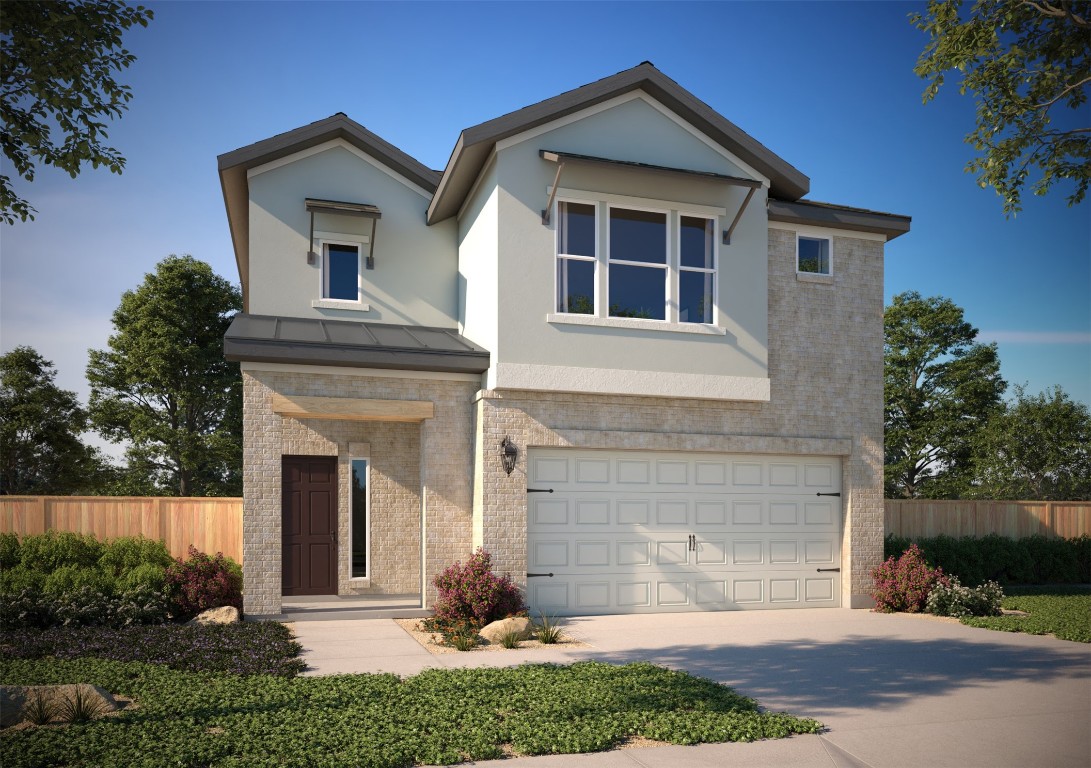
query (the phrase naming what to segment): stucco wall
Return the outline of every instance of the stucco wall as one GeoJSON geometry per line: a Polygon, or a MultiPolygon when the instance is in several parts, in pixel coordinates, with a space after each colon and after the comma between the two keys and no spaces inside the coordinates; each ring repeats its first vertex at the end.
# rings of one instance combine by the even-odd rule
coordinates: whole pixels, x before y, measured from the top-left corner
{"type": "MultiPolygon", "coordinates": [[[[303,153],[286,165],[281,161],[253,170],[249,178],[250,200],[250,313],[309,318],[320,317],[455,328],[457,323],[457,279],[456,222],[451,220],[429,227],[423,222],[430,195],[336,142],[329,143],[324,151],[303,153]],[[383,217],[377,222],[374,246],[375,269],[363,271],[364,301],[371,307],[367,312],[312,307],[312,301],[320,299],[320,265],[307,265],[311,216],[305,209],[305,197],[378,205],[383,217]]],[[[358,217],[317,213],[314,222],[315,231],[363,235],[371,235],[371,219],[358,217]]]]}
{"type": "Polygon", "coordinates": [[[484,452],[479,464],[480,503],[474,511],[481,544],[493,553],[499,570],[512,573],[520,582],[526,570],[526,450],[535,446],[576,446],[590,448],[839,455],[843,457],[842,606],[868,605],[869,571],[881,561],[883,541],[882,467],[882,317],[883,243],[844,236],[833,238],[838,268],[828,283],[799,280],[795,271],[795,233],[770,229],[769,234],[769,370],[772,386],[769,403],[733,403],[660,398],[619,397],[500,390],[481,393],[476,406],[484,452]],[[520,447],[520,464],[508,478],[492,453],[506,434],[520,447]]]}

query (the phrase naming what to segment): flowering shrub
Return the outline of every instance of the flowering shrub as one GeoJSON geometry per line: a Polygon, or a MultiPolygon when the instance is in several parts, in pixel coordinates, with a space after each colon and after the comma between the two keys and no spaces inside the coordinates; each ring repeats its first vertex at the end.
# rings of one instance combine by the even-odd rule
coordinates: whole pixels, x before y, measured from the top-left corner
{"type": "Polygon", "coordinates": [[[166,578],[167,587],[172,603],[172,611],[176,617],[186,619],[210,608],[225,606],[233,606],[242,611],[242,578],[239,566],[219,552],[213,558],[190,544],[187,561],[176,560],[167,571],[166,578]]]}
{"type": "Polygon", "coordinates": [[[464,564],[457,562],[435,578],[434,583],[438,591],[438,598],[434,607],[436,624],[449,625],[468,624],[477,629],[495,620],[523,613],[527,610],[522,594],[509,575],[497,576],[491,571],[491,555],[479,548],[464,564]]]}
{"type": "Polygon", "coordinates": [[[876,601],[876,611],[885,612],[920,612],[924,610],[929,593],[938,584],[946,586],[950,583],[941,568],[931,568],[925,561],[922,552],[914,543],[898,558],[891,557],[871,572],[874,583],[872,594],[876,601]]]}
{"type": "Polygon", "coordinates": [[[926,603],[926,610],[935,615],[961,618],[965,616],[1001,616],[1001,601],[1004,596],[1003,590],[997,582],[989,581],[973,589],[961,585],[957,577],[952,577],[947,585],[937,584],[929,594],[926,603]]]}

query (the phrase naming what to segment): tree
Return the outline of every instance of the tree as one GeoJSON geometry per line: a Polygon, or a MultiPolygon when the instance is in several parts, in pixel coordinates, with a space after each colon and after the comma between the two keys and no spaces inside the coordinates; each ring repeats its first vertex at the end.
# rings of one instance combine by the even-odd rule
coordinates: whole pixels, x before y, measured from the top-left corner
{"type": "Polygon", "coordinates": [[[1091,179],[1091,112],[1085,108],[1091,81],[1091,1],[1040,0],[1036,2],[1007,0],[976,0],[967,14],[962,13],[962,0],[930,0],[926,13],[910,15],[912,23],[931,37],[918,60],[914,72],[929,81],[922,97],[926,104],[936,96],[950,70],[961,72],[960,93],[972,92],[977,100],[976,127],[964,140],[981,154],[966,165],[966,172],[977,172],[980,187],[993,187],[1002,199],[1006,216],[1021,210],[1022,188],[1033,169],[1041,173],[1031,188],[1036,195],[1044,195],[1060,178],[1074,181],[1075,189],[1068,199],[1070,207],[1083,201],[1091,179]],[[1059,105],[1072,112],[1056,114],[1059,105]]]}
{"type": "Polygon", "coordinates": [[[887,497],[957,497],[969,482],[971,476],[973,437],[1002,406],[1001,396],[1007,386],[1000,375],[996,344],[976,344],[977,330],[963,319],[963,310],[948,299],[939,297],[923,298],[916,291],[896,295],[884,314],[885,480],[887,497]]]}
{"type": "Polygon", "coordinates": [[[19,346],[0,357],[0,494],[64,495],[93,490],[104,468],[101,458],[94,449],[82,443],[78,435],[87,428],[87,415],[73,392],[61,389],[54,383],[56,371],[52,363],[29,346],[19,346]]]}
{"type": "Polygon", "coordinates": [[[160,492],[183,496],[238,495],[241,491],[241,377],[238,364],[223,360],[223,338],[233,314],[241,309],[240,291],[205,264],[189,256],[170,256],[164,259],[136,290],[125,292],[113,317],[115,332],[108,340],[109,350],[91,350],[86,374],[91,385],[90,415],[93,426],[109,440],[130,442],[126,455],[130,471],[144,474],[160,492]]]}
{"type": "MultiPolygon", "coordinates": [[[[0,148],[19,176],[28,181],[34,180],[36,162],[56,167],[76,178],[85,162],[120,174],[126,162],[117,150],[102,143],[108,136],[103,120],[120,117],[132,96],[130,88],[115,81],[114,74],[127,68],[136,58],[121,46],[122,33],[136,24],[146,27],[154,12],[141,6],[131,8],[116,0],[23,0],[5,3],[0,18],[0,148]],[[63,136],[57,141],[53,136],[55,130],[63,136]]],[[[9,224],[34,218],[34,208],[14,191],[9,176],[0,174],[0,217],[9,224]]]]}
{"type": "Polygon", "coordinates": [[[1027,396],[1023,387],[1015,387],[1016,399],[1005,410],[995,414],[979,435],[975,445],[976,481],[969,494],[977,498],[1045,500],[1068,500],[1091,499],[1091,412],[1085,404],[1071,400],[1060,387],[1034,396],[1027,396]]]}

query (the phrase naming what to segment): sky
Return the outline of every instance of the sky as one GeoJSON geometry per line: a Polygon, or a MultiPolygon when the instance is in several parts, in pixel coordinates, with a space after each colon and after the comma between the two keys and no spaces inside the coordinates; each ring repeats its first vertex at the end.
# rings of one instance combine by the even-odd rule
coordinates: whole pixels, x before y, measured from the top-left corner
{"type": "Polygon", "coordinates": [[[58,367],[57,384],[87,400],[87,350],[105,348],[121,293],[138,286],[166,255],[189,253],[235,283],[238,279],[216,166],[216,156],[341,111],[431,168],[443,169],[462,129],[648,61],[812,179],[809,199],[911,215],[912,231],[886,245],[885,300],[905,291],[949,298],[962,307],[981,340],[997,342],[1004,379],[1036,393],[1058,384],[1072,397],[1091,405],[1091,200],[1070,209],[1063,186],[1041,199],[1026,194],[1022,213],[1005,219],[999,197],[962,170],[974,152],[962,139],[974,126],[974,102],[948,84],[933,103],[922,104],[923,82],[911,71],[927,40],[907,19],[925,3],[871,2],[558,3],[154,2],[152,24],[128,31],[124,42],[138,59],[120,78],[135,94],[126,113],[109,127],[109,143],[128,159],[123,175],[86,168],[78,178],[40,166],[34,182],[15,185],[39,212],[33,222],[0,225],[0,352],[29,344],[58,367]]]}

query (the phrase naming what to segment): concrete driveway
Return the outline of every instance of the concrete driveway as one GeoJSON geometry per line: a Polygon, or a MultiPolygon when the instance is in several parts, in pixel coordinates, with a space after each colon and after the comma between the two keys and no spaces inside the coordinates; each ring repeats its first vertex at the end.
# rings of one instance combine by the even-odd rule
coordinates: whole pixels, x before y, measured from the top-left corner
{"type": "Polygon", "coordinates": [[[756,743],[634,749],[581,756],[564,755],[478,763],[503,768],[579,766],[607,768],[770,765],[884,767],[919,766],[1051,768],[1091,766],[1091,646],[1056,639],[976,629],[932,618],[831,609],[803,611],[728,612],[574,618],[567,622],[568,632],[591,647],[430,655],[390,620],[297,623],[296,631],[313,674],[386,671],[409,675],[428,667],[510,665],[528,662],[566,662],[590,658],[616,663],[648,661],[711,678],[758,700],[765,708],[816,718],[829,728],[823,735],[756,743]]]}

